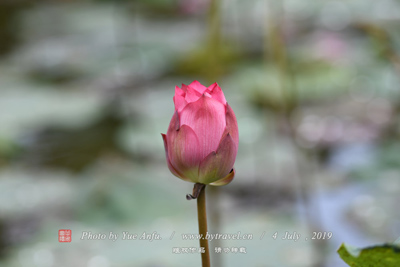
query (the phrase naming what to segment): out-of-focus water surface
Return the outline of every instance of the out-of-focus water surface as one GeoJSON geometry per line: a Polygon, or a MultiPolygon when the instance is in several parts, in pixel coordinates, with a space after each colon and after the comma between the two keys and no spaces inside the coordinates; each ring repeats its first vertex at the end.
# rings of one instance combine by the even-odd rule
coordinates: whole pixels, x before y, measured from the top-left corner
{"type": "Polygon", "coordinates": [[[361,247],[392,242],[400,236],[400,214],[397,209],[400,198],[400,3],[394,0],[306,1],[229,0],[43,1],[19,0],[0,2],[0,266],[70,267],[74,266],[111,267],[200,266],[200,255],[196,253],[176,253],[177,249],[198,247],[198,240],[183,240],[182,234],[197,233],[196,203],[185,199],[193,185],[176,178],[167,169],[161,133],[165,133],[174,110],[172,99],[175,85],[188,84],[196,79],[207,86],[218,81],[237,117],[240,136],[239,150],[235,165],[237,175],[231,184],[216,189],[208,188],[208,216],[210,233],[251,234],[252,240],[210,240],[212,266],[299,266],[346,266],[335,252],[342,242],[361,247]],[[72,243],[58,242],[59,229],[72,229],[72,243]],[[163,240],[140,240],[141,235],[155,233],[163,240]],[[138,240],[123,240],[123,231],[138,235],[138,240]],[[95,237],[104,234],[104,240],[81,238],[88,231],[95,237]],[[300,235],[299,240],[282,240],[286,233],[300,235]],[[110,240],[110,232],[119,235],[115,241],[110,240]],[[311,239],[320,232],[327,238],[311,239]]]}

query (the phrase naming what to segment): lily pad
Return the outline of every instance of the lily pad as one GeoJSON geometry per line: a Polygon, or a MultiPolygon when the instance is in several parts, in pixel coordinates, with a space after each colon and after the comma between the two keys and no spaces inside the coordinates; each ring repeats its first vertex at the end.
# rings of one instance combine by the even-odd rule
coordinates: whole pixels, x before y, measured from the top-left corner
{"type": "Polygon", "coordinates": [[[397,244],[386,244],[378,245],[370,247],[362,248],[356,248],[346,244],[342,244],[340,248],[338,249],[338,253],[343,260],[350,266],[355,267],[371,267],[378,266],[393,267],[400,266],[400,246],[397,244]]]}

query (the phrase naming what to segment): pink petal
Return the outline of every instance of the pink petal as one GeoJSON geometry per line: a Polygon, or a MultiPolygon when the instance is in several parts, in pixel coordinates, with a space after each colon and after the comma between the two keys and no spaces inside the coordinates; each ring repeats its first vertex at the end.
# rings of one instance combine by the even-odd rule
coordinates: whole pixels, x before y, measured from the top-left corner
{"type": "Polygon", "coordinates": [[[235,175],[235,169],[232,169],[230,173],[226,176],[225,177],[210,184],[210,185],[215,186],[222,186],[230,183],[233,179],[235,175]]]}
{"type": "Polygon", "coordinates": [[[165,134],[161,134],[164,142],[164,145],[166,157],[168,167],[172,174],[179,178],[181,178],[183,180],[188,181],[190,182],[191,180],[185,177],[177,170],[175,168],[172,164],[169,159],[168,153],[168,149],[167,136],[165,134]]]}
{"type": "Polygon", "coordinates": [[[189,87],[191,86],[187,87],[187,90],[185,98],[186,102],[188,103],[197,101],[197,100],[203,95],[191,87],[189,87]]]}
{"type": "Polygon", "coordinates": [[[235,115],[232,109],[228,103],[226,103],[226,127],[223,135],[225,135],[229,133],[232,137],[236,145],[237,148],[239,144],[239,137],[237,120],[235,115]]]}
{"type": "Polygon", "coordinates": [[[225,105],[226,104],[226,100],[221,88],[219,87],[217,83],[215,83],[208,87],[208,89],[211,93],[212,98],[217,100],[223,104],[225,105]]]}
{"type": "Polygon", "coordinates": [[[214,89],[214,88],[218,86],[218,85],[216,82],[214,83],[207,88],[207,91],[211,93],[214,89]]]}
{"type": "Polygon", "coordinates": [[[179,117],[178,113],[179,112],[175,111],[172,118],[171,119],[168,129],[167,135],[169,135],[175,131],[178,131],[180,126],[179,117]]]}
{"type": "Polygon", "coordinates": [[[168,147],[168,156],[172,164],[178,172],[182,173],[184,177],[188,178],[192,181],[197,183],[198,173],[198,167],[201,160],[199,153],[199,142],[197,137],[195,133],[192,128],[187,125],[182,125],[177,131],[170,128],[167,133],[168,147]]]}
{"type": "Polygon", "coordinates": [[[221,141],[218,148],[216,152],[212,151],[208,156],[204,158],[200,164],[199,169],[199,179],[200,183],[208,184],[216,181],[220,179],[225,177],[231,171],[235,161],[237,152],[237,147],[229,133],[221,141]]]}
{"type": "Polygon", "coordinates": [[[203,159],[205,157],[211,152],[217,149],[223,133],[226,127],[225,112],[225,106],[212,98],[207,97],[203,95],[195,102],[189,103],[180,113],[180,126],[185,124],[191,127],[197,135],[200,144],[199,153],[203,159]]]}
{"type": "Polygon", "coordinates": [[[182,92],[183,90],[186,94],[188,86],[184,84],[182,84],[181,88],[182,92]]]}
{"type": "Polygon", "coordinates": [[[173,98],[174,104],[175,105],[175,109],[176,111],[180,111],[186,106],[188,102],[185,100],[185,96],[180,95],[176,94],[175,95],[173,98]]]}
{"type": "Polygon", "coordinates": [[[185,95],[185,91],[184,91],[180,88],[177,86],[175,86],[175,95],[185,96],[183,95],[185,95]]]}
{"type": "Polygon", "coordinates": [[[201,94],[202,94],[206,91],[207,87],[206,87],[196,80],[194,81],[190,84],[189,83],[189,87],[191,87],[197,91],[201,94]]]}

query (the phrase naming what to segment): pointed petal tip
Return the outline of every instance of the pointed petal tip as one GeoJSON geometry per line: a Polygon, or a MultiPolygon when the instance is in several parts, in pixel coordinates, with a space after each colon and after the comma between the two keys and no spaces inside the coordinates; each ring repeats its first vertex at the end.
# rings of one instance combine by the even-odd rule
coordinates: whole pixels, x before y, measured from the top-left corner
{"type": "Polygon", "coordinates": [[[238,147],[239,139],[238,125],[236,117],[231,107],[227,102],[225,108],[226,106],[225,112],[226,120],[226,124],[225,133],[230,133],[231,136],[235,142],[235,143],[238,147]]]}
{"type": "Polygon", "coordinates": [[[218,83],[216,82],[212,84],[208,87],[208,88],[211,92],[214,88],[219,87],[218,83]]]}
{"type": "Polygon", "coordinates": [[[196,88],[189,85],[187,88],[187,93],[186,91],[185,99],[186,103],[196,102],[198,99],[202,97],[202,92],[201,92],[197,89],[196,88]]]}
{"type": "Polygon", "coordinates": [[[161,133],[161,134],[164,144],[165,149],[167,149],[167,138],[166,134],[161,133]]]}
{"type": "Polygon", "coordinates": [[[207,90],[207,87],[206,87],[199,82],[200,81],[195,80],[187,86],[191,87],[200,93],[202,93],[207,90]]]}
{"type": "Polygon", "coordinates": [[[226,100],[224,94],[222,90],[216,82],[209,87],[208,88],[209,91],[213,98],[217,100],[222,103],[222,104],[226,106],[226,100]]]}
{"type": "MultiPolygon", "coordinates": [[[[218,154],[220,150],[227,150],[227,147],[232,145],[236,145],[234,139],[233,139],[231,134],[229,132],[224,136],[222,137],[216,152],[218,154]]],[[[232,150],[231,152],[233,152],[232,150]]]]}
{"type": "Polygon", "coordinates": [[[167,138],[166,134],[161,133],[162,138],[164,142],[165,149],[167,149],[167,138]]]}
{"type": "Polygon", "coordinates": [[[237,148],[234,141],[230,135],[226,135],[221,141],[216,151],[211,152],[200,162],[199,169],[199,178],[202,183],[214,183],[219,180],[223,177],[227,176],[232,170],[235,160],[237,152],[237,148]]]}
{"type": "Polygon", "coordinates": [[[235,169],[233,168],[230,173],[223,178],[212,183],[210,183],[210,185],[215,186],[221,186],[229,184],[234,178],[235,174],[235,169]]]}

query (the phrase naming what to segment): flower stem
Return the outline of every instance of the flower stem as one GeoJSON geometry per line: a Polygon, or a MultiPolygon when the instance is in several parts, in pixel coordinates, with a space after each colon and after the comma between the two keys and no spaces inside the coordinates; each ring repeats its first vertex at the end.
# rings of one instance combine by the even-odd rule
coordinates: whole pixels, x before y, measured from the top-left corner
{"type": "Polygon", "coordinates": [[[208,230],[207,229],[207,221],[206,208],[206,204],[205,185],[200,192],[200,193],[197,199],[198,222],[199,228],[199,233],[202,237],[200,240],[200,247],[203,247],[205,252],[201,254],[202,263],[202,267],[210,267],[210,263],[209,248],[208,240],[205,238],[208,230]]]}

